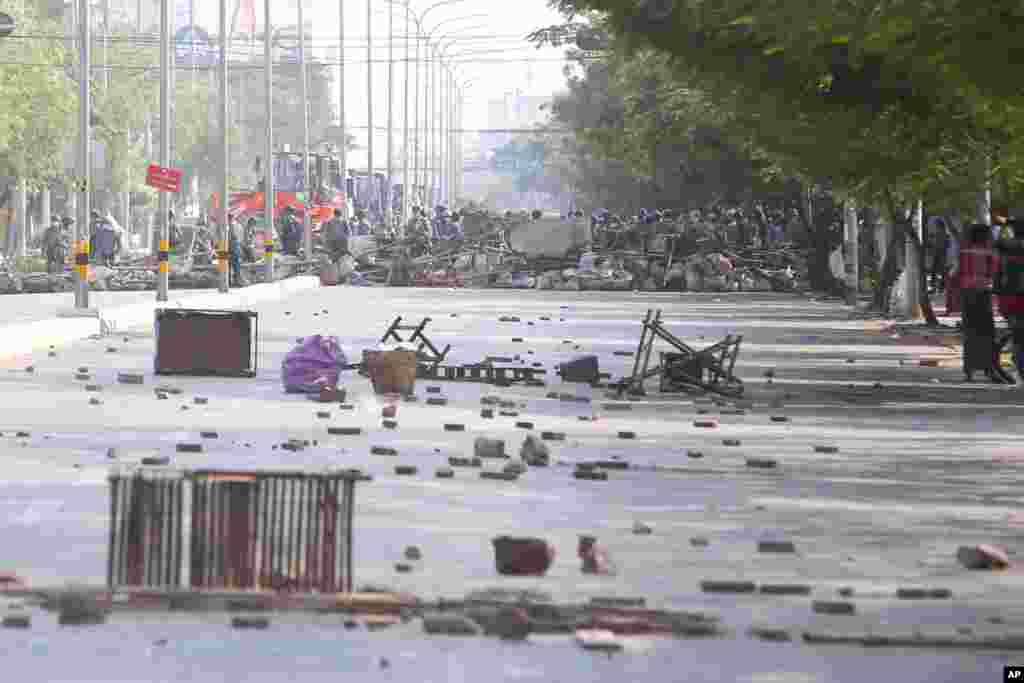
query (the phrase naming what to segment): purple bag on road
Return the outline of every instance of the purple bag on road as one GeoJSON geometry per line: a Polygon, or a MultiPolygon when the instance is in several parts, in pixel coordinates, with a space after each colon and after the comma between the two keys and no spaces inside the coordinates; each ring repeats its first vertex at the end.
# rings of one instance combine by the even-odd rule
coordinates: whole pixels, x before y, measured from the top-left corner
{"type": "Polygon", "coordinates": [[[318,334],[304,339],[287,354],[282,364],[282,381],[286,393],[318,393],[324,387],[336,387],[343,367],[347,362],[337,337],[325,337],[318,334]]]}

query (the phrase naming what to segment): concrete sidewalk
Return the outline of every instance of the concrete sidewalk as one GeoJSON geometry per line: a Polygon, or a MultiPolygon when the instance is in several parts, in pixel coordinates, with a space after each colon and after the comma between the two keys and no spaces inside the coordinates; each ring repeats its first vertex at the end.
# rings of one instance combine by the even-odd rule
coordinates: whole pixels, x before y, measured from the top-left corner
{"type": "Polygon", "coordinates": [[[250,307],[258,303],[282,300],[294,294],[321,287],[318,278],[305,276],[275,282],[255,285],[221,294],[215,290],[191,290],[171,291],[168,303],[157,303],[154,292],[90,292],[90,307],[96,313],[87,317],[60,317],[73,311],[73,293],[10,296],[0,300],[0,358],[10,358],[28,354],[35,350],[66,344],[100,334],[108,334],[152,324],[154,311],[159,308],[230,309],[250,307]]]}

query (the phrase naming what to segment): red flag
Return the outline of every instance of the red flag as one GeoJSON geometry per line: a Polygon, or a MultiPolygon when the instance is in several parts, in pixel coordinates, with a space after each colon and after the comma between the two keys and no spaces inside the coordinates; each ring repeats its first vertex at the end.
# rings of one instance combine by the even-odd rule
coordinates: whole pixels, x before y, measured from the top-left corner
{"type": "Polygon", "coordinates": [[[256,16],[254,0],[239,0],[239,32],[243,34],[251,34],[255,33],[256,21],[256,16]]]}

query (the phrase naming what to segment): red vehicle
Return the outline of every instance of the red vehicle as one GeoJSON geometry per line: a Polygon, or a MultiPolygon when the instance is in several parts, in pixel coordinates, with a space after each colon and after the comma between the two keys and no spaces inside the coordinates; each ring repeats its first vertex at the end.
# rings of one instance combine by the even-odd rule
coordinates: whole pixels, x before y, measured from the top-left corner
{"type": "MultiPolygon", "coordinates": [[[[341,175],[341,164],[337,156],[326,154],[309,154],[310,166],[309,179],[312,190],[309,208],[314,234],[318,233],[321,225],[331,219],[335,209],[344,208],[346,201],[346,191],[345,182],[341,175]]],[[[292,207],[300,218],[307,212],[307,202],[303,192],[303,154],[289,152],[279,152],[274,154],[273,169],[275,197],[273,216],[275,221],[286,207],[292,207]]],[[[265,196],[262,179],[255,189],[230,194],[229,209],[231,216],[244,223],[251,217],[263,217],[265,209],[265,196]]],[[[219,208],[219,196],[215,194],[211,199],[211,208],[219,208]]]]}

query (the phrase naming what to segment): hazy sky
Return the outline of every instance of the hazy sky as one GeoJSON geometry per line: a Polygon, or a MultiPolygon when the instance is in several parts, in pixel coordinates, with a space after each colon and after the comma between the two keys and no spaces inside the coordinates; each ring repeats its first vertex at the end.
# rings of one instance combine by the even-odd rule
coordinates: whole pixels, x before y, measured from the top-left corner
{"type": "MultiPolygon", "coordinates": [[[[563,49],[546,48],[539,51],[523,39],[531,30],[560,22],[560,16],[548,8],[545,0],[411,0],[412,14],[424,17],[424,30],[436,29],[435,41],[445,46],[460,80],[474,80],[466,89],[465,128],[487,128],[487,102],[515,90],[531,95],[549,95],[564,88],[563,49]]],[[[399,132],[402,126],[404,65],[403,61],[404,0],[392,5],[382,0],[373,0],[372,31],[367,31],[367,0],[343,0],[345,13],[346,69],[346,119],[361,146],[365,144],[367,117],[367,35],[373,35],[374,60],[382,60],[373,64],[375,126],[386,125],[387,101],[388,9],[393,7],[396,38],[394,49],[394,120],[399,132]]],[[[339,0],[304,0],[305,21],[312,24],[313,36],[312,50],[320,59],[339,62],[339,0]]],[[[271,19],[275,25],[295,24],[297,19],[297,0],[274,0],[271,19]]],[[[217,2],[196,3],[203,25],[216,26],[217,2]]],[[[263,25],[263,1],[255,0],[258,31],[263,25]]],[[[383,154],[384,131],[375,136],[375,155],[383,154]]],[[[229,0],[232,11],[237,0],[229,0]]]]}

